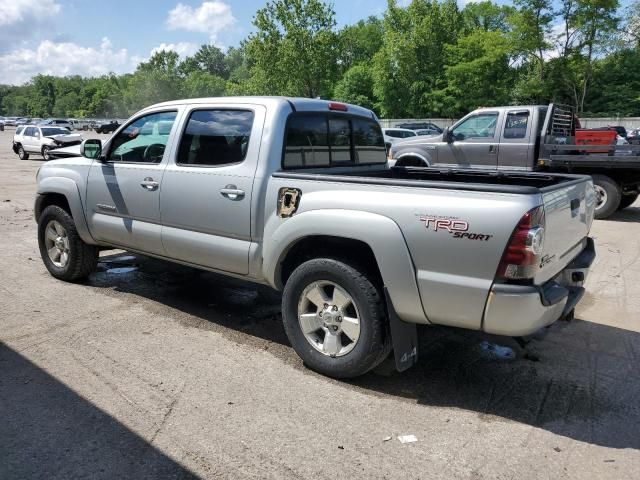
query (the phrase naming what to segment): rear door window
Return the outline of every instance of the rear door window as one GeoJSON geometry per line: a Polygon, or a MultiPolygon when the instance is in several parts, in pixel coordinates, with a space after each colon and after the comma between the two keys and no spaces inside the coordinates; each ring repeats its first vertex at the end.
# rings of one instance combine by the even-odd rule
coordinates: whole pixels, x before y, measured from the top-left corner
{"type": "Polygon", "coordinates": [[[529,111],[522,111],[520,112],[509,112],[506,118],[503,138],[508,139],[522,139],[526,137],[529,118],[529,111]]]}
{"type": "Polygon", "coordinates": [[[386,153],[383,134],[377,122],[362,118],[343,115],[338,116],[324,113],[312,114],[301,113],[290,117],[285,138],[283,165],[284,169],[313,167],[344,166],[359,164],[386,164],[386,153]]]}
{"type": "MultiPolygon", "coordinates": [[[[237,110],[220,109],[216,110],[199,110],[191,113],[187,126],[180,143],[177,162],[180,165],[209,166],[219,166],[243,162],[245,158],[248,148],[254,117],[254,112],[249,110],[237,110]]],[[[171,126],[165,122],[159,122],[158,127],[161,134],[170,132],[171,126]]]]}

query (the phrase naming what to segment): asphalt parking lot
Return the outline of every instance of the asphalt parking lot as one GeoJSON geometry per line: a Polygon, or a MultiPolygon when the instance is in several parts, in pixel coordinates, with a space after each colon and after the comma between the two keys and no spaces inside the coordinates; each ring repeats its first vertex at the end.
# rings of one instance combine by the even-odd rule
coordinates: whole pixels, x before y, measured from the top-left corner
{"type": "Polygon", "coordinates": [[[0,478],[234,478],[385,478],[420,479],[639,478],[640,459],[640,202],[607,220],[594,223],[598,256],[574,321],[554,324],[543,338],[533,339],[524,349],[508,338],[500,341],[517,352],[516,360],[500,361],[486,357],[478,346],[485,337],[474,332],[428,327],[420,329],[420,365],[400,375],[383,368],[351,382],[334,381],[306,370],[287,342],[280,320],[279,294],[263,288],[121,252],[103,251],[99,269],[86,284],[67,284],[51,278],[40,261],[32,212],[36,172],[43,160],[35,155],[23,162],[10,150],[12,128],[0,133],[0,459],[0,478]],[[415,434],[416,443],[401,444],[397,435],[415,434]]]}

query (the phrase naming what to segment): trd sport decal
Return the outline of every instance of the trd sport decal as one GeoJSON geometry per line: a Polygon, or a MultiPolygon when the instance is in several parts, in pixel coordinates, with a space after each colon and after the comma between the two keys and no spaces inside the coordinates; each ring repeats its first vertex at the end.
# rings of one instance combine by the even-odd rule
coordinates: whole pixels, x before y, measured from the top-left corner
{"type": "Polygon", "coordinates": [[[453,238],[474,240],[483,241],[487,241],[493,237],[493,235],[474,233],[469,233],[469,224],[468,222],[455,217],[434,216],[426,215],[420,215],[420,221],[424,223],[426,229],[430,229],[435,232],[444,231],[450,234],[453,238]]]}

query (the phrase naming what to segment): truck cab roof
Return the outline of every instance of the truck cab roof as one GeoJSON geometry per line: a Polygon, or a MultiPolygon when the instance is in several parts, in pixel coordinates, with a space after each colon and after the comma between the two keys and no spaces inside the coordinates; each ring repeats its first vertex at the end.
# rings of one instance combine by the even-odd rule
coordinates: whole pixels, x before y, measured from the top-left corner
{"type": "Polygon", "coordinates": [[[296,97],[268,96],[231,96],[229,97],[213,97],[182,99],[159,103],[146,108],[145,110],[150,110],[167,106],[175,106],[189,104],[213,104],[217,103],[228,104],[259,104],[272,107],[287,104],[295,111],[323,111],[330,110],[340,113],[354,114],[371,118],[377,119],[375,113],[365,108],[355,105],[327,100],[296,97]]]}

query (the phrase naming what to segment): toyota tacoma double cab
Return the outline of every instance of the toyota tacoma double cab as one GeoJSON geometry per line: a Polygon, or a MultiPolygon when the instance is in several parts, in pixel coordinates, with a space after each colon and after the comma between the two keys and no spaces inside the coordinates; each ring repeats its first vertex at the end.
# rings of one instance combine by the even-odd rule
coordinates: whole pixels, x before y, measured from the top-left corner
{"type": "Polygon", "coordinates": [[[93,138],[82,142],[80,157],[49,161],[38,170],[35,207],[40,253],[47,270],[58,279],[78,282],[95,271],[99,249],[118,248],[266,285],[282,292],[282,320],[291,345],[309,368],[337,378],[360,376],[376,366],[393,351],[399,371],[418,361],[416,325],[446,325],[508,336],[525,336],[571,313],[584,292],[584,281],[595,254],[589,231],[594,216],[595,194],[590,177],[519,172],[481,172],[388,166],[382,132],[374,112],[357,106],[321,100],[265,97],[232,97],[173,101],[151,106],[130,117],[105,143],[93,138]]]}

